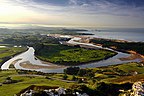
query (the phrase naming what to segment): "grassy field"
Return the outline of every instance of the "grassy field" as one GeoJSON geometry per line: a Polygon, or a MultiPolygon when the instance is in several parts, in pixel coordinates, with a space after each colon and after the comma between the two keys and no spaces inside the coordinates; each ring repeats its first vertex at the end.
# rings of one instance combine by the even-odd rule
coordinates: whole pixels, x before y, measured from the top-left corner
{"type": "Polygon", "coordinates": [[[47,45],[46,45],[41,49],[37,52],[36,56],[42,60],[52,62],[52,63],[63,64],[67,65],[70,64],[79,64],[93,61],[97,61],[102,60],[115,55],[116,53],[110,51],[97,49],[97,50],[88,49],[80,48],[66,46],[62,45],[54,44],[49,45],[51,44],[47,45]]]}
{"type": "Polygon", "coordinates": [[[96,73],[95,76],[96,78],[102,82],[113,83],[120,83],[118,84],[124,83],[131,82],[131,83],[144,79],[144,66],[140,66],[139,63],[137,63],[131,62],[133,63],[122,64],[114,66],[103,67],[91,69],[96,73]],[[134,74],[134,72],[137,72],[137,74],[134,74]]]}
{"type": "MultiPolygon", "coordinates": [[[[76,76],[76,78],[86,78],[85,82],[83,83],[78,83],[77,81],[73,82],[67,82],[70,81],[71,81],[73,76],[71,75],[66,75],[68,76],[67,81],[66,81],[61,80],[63,79],[64,74],[52,74],[36,75],[36,72],[29,72],[25,74],[18,74],[17,71],[13,70],[5,71],[0,71],[0,83],[3,83],[6,79],[6,78],[10,76],[12,79],[17,81],[17,83],[7,84],[2,84],[2,86],[0,86],[0,92],[1,96],[12,96],[15,94],[20,92],[21,90],[26,88],[32,85],[45,86],[55,86],[60,87],[69,88],[74,85],[76,85],[83,84],[87,86],[91,89],[96,90],[95,88],[99,87],[96,85],[101,82],[104,82],[108,84],[110,83],[115,84],[123,84],[128,82],[133,83],[140,80],[144,79],[144,67],[138,65],[138,63],[126,63],[128,64],[123,64],[114,66],[102,67],[98,68],[84,69],[87,70],[93,70],[91,71],[95,73],[95,76],[92,78],[90,78],[82,76],[76,76]],[[134,70],[138,72],[139,73],[135,75],[127,74],[134,70]],[[49,78],[46,78],[47,77],[49,78]]],[[[117,87],[117,85],[113,85],[116,87],[117,87]]],[[[100,96],[102,95],[97,95],[100,96]]]]}
{"type": "Polygon", "coordinates": [[[23,47],[19,48],[21,47],[3,47],[5,48],[0,48],[0,63],[4,62],[6,59],[7,57],[7,59],[12,57],[13,56],[22,52],[26,50],[27,49],[23,47]]]}
{"type": "MultiPolygon", "coordinates": [[[[0,92],[1,96],[12,96],[17,93],[21,91],[22,89],[26,88],[31,85],[47,86],[56,86],[60,87],[59,86],[67,88],[73,84],[74,83],[69,83],[59,80],[53,80],[49,79],[51,80],[45,78],[45,76],[39,76],[23,75],[18,75],[16,71],[12,70],[14,71],[1,71],[0,74],[0,82],[4,82],[7,77],[10,76],[13,80],[17,80],[18,81],[17,83],[9,84],[4,84],[1,86],[0,87],[0,92]]],[[[57,77],[56,75],[55,77],[57,77]]]]}

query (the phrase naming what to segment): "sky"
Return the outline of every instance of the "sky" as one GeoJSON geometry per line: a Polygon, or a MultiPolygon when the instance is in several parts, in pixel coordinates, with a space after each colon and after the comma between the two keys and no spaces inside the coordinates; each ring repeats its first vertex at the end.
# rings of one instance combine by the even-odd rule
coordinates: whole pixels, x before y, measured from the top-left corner
{"type": "Polygon", "coordinates": [[[56,26],[66,26],[87,27],[117,27],[138,28],[144,28],[144,0],[0,0],[0,26],[11,25],[21,25],[19,24],[30,26],[36,25],[40,25],[47,26],[45,25],[56,26]]]}

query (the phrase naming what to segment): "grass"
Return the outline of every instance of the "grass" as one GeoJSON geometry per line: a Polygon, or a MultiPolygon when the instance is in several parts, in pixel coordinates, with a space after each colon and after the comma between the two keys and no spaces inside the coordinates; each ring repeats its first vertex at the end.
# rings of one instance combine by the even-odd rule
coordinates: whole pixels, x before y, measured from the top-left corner
{"type": "Polygon", "coordinates": [[[96,68],[92,69],[94,71],[98,73],[94,76],[102,82],[117,83],[121,84],[122,83],[131,82],[131,83],[142,80],[143,78],[144,80],[144,66],[139,66],[139,63],[134,62],[130,62],[132,63],[129,63],[117,65],[105,67],[96,68]],[[139,74],[134,75],[131,73],[134,71],[135,71],[139,74]]]}
{"type": "Polygon", "coordinates": [[[139,75],[129,76],[124,76],[113,79],[109,80],[109,82],[117,83],[121,83],[119,84],[124,83],[130,82],[133,83],[139,81],[144,80],[144,74],[137,74],[139,75]]]}
{"type": "MultiPolygon", "coordinates": [[[[30,75],[34,73],[25,74],[21,75],[19,74],[14,70],[10,70],[6,71],[0,71],[0,83],[4,82],[6,79],[6,78],[10,76],[13,80],[17,80],[18,81],[17,83],[9,84],[4,84],[1,86],[0,87],[0,92],[1,96],[12,96],[15,94],[20,92],[21,90],[26,88],[32,85],[45,86],[55,86],[59,87],[70,88],[70,86],[78,84],[77,82],[72,82],[62,81],[63,75],[65,74],[53,74],[41,75],[35,76],[37,75],[30,75]],[[50,78],[54,78],[52,79],[46,79],[46,76],[50,78]]],[[[144,67],[141,67],[137,64],[139,63],[125,63],[127,64],[122,64],[113,66],[103,67],[87,69],[85,70],[91,70],[96,73],[93,79],[93,80],[89,78],[85,77],[83,78],[86,78],[86,82],[85,83],[81,83],[91,88],[96,88],[97,83],[102,82],[116,84],[123,84],[128,82],[132,83],[144,79],[144,67]],[[132,76],[133,75],[129,75],[122,74],[124,72],[127,73],[132,72],[130,71],[134,70],[138,72],[139,74],[132,76]],[[92,81],[95,79],[95,82],[92,81]],[[119,75],[120,73],[123,75],[119,75]]],[[[68,76],[68,80],[72,80],[72,75],[66,75],[68,76]]],[[[82,78],[84,77],[76,76],[78,78],[82,78]]]]}
{"type": "Polygon", "coordinates": [[[36,56],[42,60],[52,62],[52,63],[63,64],[67,65],[70,64],[78,64],[85,63],[93,61],[97,61],[102,60],[115,55],[116,53],[110,51],[97,49],[98,50],[90,49],[92,50],[88,49],[80,48],[72,47],[61,45],[56,44],[53,44],[49,45],[45,45],[45,47],[39,50],[41,51],[37,52],[36,56]]]}
{"type": "Polygon", "coordinates": [[[15,47],[17,48],[14,47],[10,48],[12,47],[8,48],[0,48],[0,54],[1,52],[0,57],[1,58],[3,58],[7,56],[13,56],[13,55],[22,51],[26,49],[24,48],[19,48],[15,47]]]}
{"type": "Polygon", "coordinates": [[[27,49],[23,47],[19,48],[21,47],[7,47],[3,48],[0,48],[0,62],[3,62],[4,59],[10,57],[11,57],[26,50],[27,49]]]}
{"type": "MultiPolygon", "coordinates": [[[[7,77],[9,76],[14,80],[18,80],[19,82],[12,84],[4,84],[1,86],[0,87],[0,92],[1,96],[13,96],[15,94],[20,92],[21,90],[26,88],[30,86],[31,85],[46,86],[56,86],[60,87],[60,86],[65,88],[69,88],[69,86],[70,86],[75,83],[68,83],[60,80],[56,80],[46,79],[45,76],[38,76],[22,75],[18,75],[16,71],[12,70],[8,70],[10,71],[0,71],[0,83],[4,82],[7,77]]],[[[55,78],[58,76],[54,76],[55,78]]]]}
{"type": "Polygon", "coordinates": [[[122,64],[118,66],[113,67],[115,68],[119,68],[118,69],[123,71],[127,73],[132,71],[136,71],[141,74],[144,73],[144,67],[140,66],[138,65],[140,64],[135,63],[132,63],[128,64],[122,65],[124,64],[122,64]]]}

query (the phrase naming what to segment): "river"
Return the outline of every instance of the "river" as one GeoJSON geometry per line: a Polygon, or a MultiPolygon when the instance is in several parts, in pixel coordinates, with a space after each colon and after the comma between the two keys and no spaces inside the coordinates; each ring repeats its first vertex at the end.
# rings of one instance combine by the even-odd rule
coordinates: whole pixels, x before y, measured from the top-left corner
{"type": "MultiPolygon", "coordinates": [[[[42,63],[38,58],[37,60],[35,56],[34,55],[34,51],[35,51],[33,47],[29,47],[29,49],[25,52],[21,53],[21,54],[14,57],[4,63],[1,67],[2,70],[6,70],[9,69],[10,64],[16,60],[19,60],[14,64],[16,65],[14,65],[16,69],[31,70],[39,71],[47,73],[62,73],[64,68],[52,69],[29,69],[21,67],[19,64],[23,62],[28,61],[32,64],[36,65],[45,66],[50,66],[52,65],[42,64],[42,63]]],[[[106,60],[98,61],[100,62],[95,62],[87,64],[77,66],[77,67],[84,68],[91,68],[105,66],[119,64],[128,62],[139,61],[139,59],[126,61],[122,61],[118,59],[118,58],[130,56],[130,54],[123,53],[121,52],[117,52],[119,53],[115,56],[106,60]]],[[[94,46],[93,44],[92,46],[94,46]]],[[[71,42],[72,44],[72,41],[71,42]]]]}

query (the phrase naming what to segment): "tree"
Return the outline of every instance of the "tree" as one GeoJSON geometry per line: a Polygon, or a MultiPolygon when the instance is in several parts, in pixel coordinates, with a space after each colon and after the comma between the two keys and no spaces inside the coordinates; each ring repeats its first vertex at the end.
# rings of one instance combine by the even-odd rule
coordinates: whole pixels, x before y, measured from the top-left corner
{"type": "Polygon", "coordinates": [[[87,70],[85,69],[80,69],[77,75],[80,76],[85,76],[87,72],[87,70]]]}
{"type": "Polygon", "coordinates": [[[86,76],[90,78],[93,78],[95,75],[95,73],[91,70],[87,70],[86,76]]]}
{"type": "Polygon", "coordinates": [[[66,69],[63,71],[67,74],[72,75],[77,75],[79,70],[81,69],[78,67],[70,67],[66,69]]]}
{"type": "Polygon", "coordinates": [[[68,77],[66,73],[63,75],[63,79],[66,80],[67,80],[68,77]]]}
{"type": "Polygon", "coordinates": [[[10,76],[5,79],[7,80],[12,80],[10,76]]]}
{"type": "Polygon", "coordinates": [[[75,75],[73,75],[72,79],[74,82],[77,78],[76,79],[75,75]]]}

